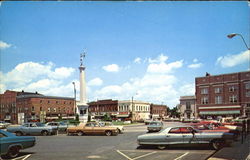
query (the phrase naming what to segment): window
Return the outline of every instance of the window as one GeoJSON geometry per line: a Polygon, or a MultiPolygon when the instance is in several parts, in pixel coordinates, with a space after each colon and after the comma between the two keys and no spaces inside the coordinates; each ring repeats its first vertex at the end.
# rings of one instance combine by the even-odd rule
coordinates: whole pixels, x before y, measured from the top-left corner
{"type": "Polygon", "coordinates": [[[235,95],[233,95],[229,97],[229,101],[232,103],[236,103],[237,101],[237,96],[235,95]]]}
{"type": "Polygon", "coordinates": [[[201,94],[208,94],[208,88],[202,88],[201,90],[201,94]]]}
{"type": "Polygon", "coordinates": [[[201,103],[204,104],[208,104],[208,97],[202,97],[201,99],[201,103]]]}
{"type": "Polygon", "coordinates": [[[191,109],[191,103],[190,102],[186,102],[186,109],[189,110],[191,109]]]}
{"type": "Polygon", "coordinates": [[[32,107],[32,111],[35,111],[35,109],[33,105],[32,107]]]}
{"type": "Polygon", "coordinates": [[[221,93],[222,92],[222,88],[215,88],[215,93],[221,93]]]}
{"type": "Polygon", "coordinates": [[[215,96],[215,104],[222,104],[222,96],[215,96]]]}
{"type": "Polygon", "coordinates": [[[40,111],[42,111],[42,107],[40,107],[40,111]]]}
{"type": "Polygon", "coordinates": [[[175,133],[173,134],[179,133],[180,134],[181,133],[180,128],[173,128],[168,132],[171,133],[175,133]]]}
{"type": "Polygon", "coordinates": [[[50,108],[48,108],[48,112],[50,112],[50,108]]]}
{"type": "Polygon", "coordinates": [[[249,91],[247,92],[246,93],[246,97],[250,97],[250,91],[249,91]]]}
{"type": "Polygon", "coordinates": [[[180,127],[181,133],[192,133],[191,129],[187,127],[182,127],[181,129],[180,127]]]}
{"type": "Polygon", "coordinates": [[[56,108],[53,108],[54,112],[56,112],[56,108]]]}
{"type": "Polygon", "coordinates": [[[229,92],[233,92],[237,90],[235,89],[238,87],[234,86],[230,86],[229,88],[229,92]]]}
{"type": "Polygon", "coordinates": [[[40,103],[42,103],[42,100],[40,100],[40,103]]]}
{"type": "Polygon", "coordinates": [[[48,101],[48,105],[50,102],[51,101],[48,101]]]}
{"type": "Polygon", "coordinates": [[[250,89],[250,82],[247,82],[245,85],[245,89],[250,89]]]}

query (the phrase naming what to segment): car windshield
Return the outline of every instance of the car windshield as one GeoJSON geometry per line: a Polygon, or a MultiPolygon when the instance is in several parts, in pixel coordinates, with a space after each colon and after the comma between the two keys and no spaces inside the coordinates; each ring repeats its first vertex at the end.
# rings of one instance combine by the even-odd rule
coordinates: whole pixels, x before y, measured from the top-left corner
{"type": "Polygon", "coordinates": [[[36,124],[38,127],[42,127],[46,125],[42,123],[37,123],[36,124]]]}
{"type": "Polygon", "coordinates": [[[158,122],[150,122],[149,126],[150,125],[162,125],[158,122]]]}

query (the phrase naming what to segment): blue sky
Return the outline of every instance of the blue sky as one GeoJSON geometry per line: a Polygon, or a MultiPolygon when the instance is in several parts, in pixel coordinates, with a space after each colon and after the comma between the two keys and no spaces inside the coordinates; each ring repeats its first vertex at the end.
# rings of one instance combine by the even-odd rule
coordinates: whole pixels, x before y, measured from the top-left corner
{"type": "Polygon", "coordinates": [[[86,67],[87,92],[89,101],[109,98],[121,100],[130,99],[133,95],[136,99],[161,104],[166,104],[172,108],[179,102],[179,96],[194,94],[194,83],[195,77],[204,76],[206,72],[217,74],[244,71],[248,69],[248,52],[239,36],[229,40],[226,35],[230,33],[238,33],[242,34],[249,46],[250,24],[249,4],[245,2],[200,2],[195,2],[1,2],[1,12],[0,57],[1,65],[0,72],[1,80],[0,85],[2,94],[6,89],[14,90],[37,91],[43,94],[50,95],[73,97],[73,89],[72,80],[77,83],[77,98],[79,94],[79,73],[78,69],[80,53],[85,49],[87,53],[84,63],[86,67]]]}

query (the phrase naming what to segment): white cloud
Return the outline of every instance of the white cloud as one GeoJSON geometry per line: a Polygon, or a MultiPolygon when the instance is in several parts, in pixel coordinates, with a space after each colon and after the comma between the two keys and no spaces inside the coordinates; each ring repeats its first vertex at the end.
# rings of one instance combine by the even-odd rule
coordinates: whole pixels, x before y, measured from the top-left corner
{"type": "Polygon", "coordinates": [[[133,96],[135,100],[140,100],[152,103],[160,104],[162,103],[170,105],[172,107],[179,103],[179,97],[182,95],[179,89],[181,86],[178,80],[174,74],[174,69],[179,68],[183,65],[183,60],[173,62],[169,63],[166,63],[168,57],[162,54],[155,59],[148,59],[149,65],[148,63],[147,72],[142,77],[138,77],[132,78],[126,82],[119,85],[109,85],[102,88],[96,90],[91,93],[91,97],[93,100],[100,99],[109,99],[128,100],[133,96]],[[178,85],[177,89],[175,86],[178,85]]]}
{"type": "Polygon", "coordinates": [[[140,64],[141,62],[141,58],[138,57],[134,59],[134,63],[140,64]]]}
{"type": "Polygon", "coordinates": [[[101,86],[103,84],[103,80],[98,77],[96,78],[95,78],[89,81],[88,84],[90,86],[101,86]]]}
{"type": "Polygon", "coordinates": [[[61,68],[56,68],[54,72],[53,70],[49,75],[49,77],[56,79],[61,79],[69,77],[74,71],[75,73],[75,69],[73,68],[59,67],[61,68]]]}
{"type": "Polygon", "coordinates": [[[4,73],[0,72],[1,80],[0,86],[1,88],[1,93],[2,93],[7,89],[18,91],[24,90],[27,91],[33,92],[37,91],[38,92],[46,95],[61,96],[68,96],[72,97],[73,93],[73,87],[72,82],[73,81],[69,80],[75,71],[75,69],[65,67],[55,68],[55,65],[51,62],[44,64],[45,63],[27,62],[23,62],[25,63],[18,64],[14,69],[7,73],[4,73]]]}
{"type": "Polygon", "coordinates": [[[110,72],[119,72],[120,69],[118,65],[116,64],[112,64],[110,65],[104,66],[102,67],[105,71],[110,72]]]}
{"type": "Polygon", "coordinates": [[[176,61],[171,63],[167,63],[163,62],[159,63],[155,63],[149,64],[148,69],[147,67],[147,72],[156,73],[169,73],[173,72],[173,69],[181,68],[183,64],[183,60],[179,60],[181,61],[176,61]]]}
{"type": "Polygon", "coordinates": [[[199,60],[195,58],[194,60],[193,58],[193,63],[197,63],[198,61],[199,60]]]}
{"type": "Polygon", "coordinates": [[[151,63],[163,63],[168,60],[168,57],[163,54],[161,54],[155,59],[148,58],[150,59],[148,60],[150,64],[151,63]]]}
{"type": "Polygon", "coordinates": [[[220,64],[221,66],[221,67],[225,68],[232,67],[248,62],[250,52],[247,50],[238,54],[230,55],[222,56],[218,58],[217,57],[217,61],[216,64],[220,64]]]}
{"type": "Polygon", "coordinates": [[[11,44],[5,43],[7,42],[0,41],[0,49],[5,49],[11,47],[11,44]]]}
{"type": "Polygon", "coordinates": [[[200,63],[194,63],[196,64],[192,64],[188,65],[188,68],[193,68],[191,69],[199,68],[204,64],[200,63]]]}
{"type": "Polygon", "coordinates": [[[180,95],[183,96],[195,95],[195,84],[193,83],[189,84],[185,84],[182,86],[180,86],[179,91],[180,95]]]}

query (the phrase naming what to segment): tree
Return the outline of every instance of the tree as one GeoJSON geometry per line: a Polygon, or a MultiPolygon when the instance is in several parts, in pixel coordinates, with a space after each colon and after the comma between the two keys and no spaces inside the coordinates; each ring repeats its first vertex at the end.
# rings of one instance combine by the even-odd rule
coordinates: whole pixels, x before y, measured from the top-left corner
{"type": "Polygon", "coordinates": [[[170,109],[170,115],[171,117],[175,117],[179,118],[180,116],[180,112],[178,112],[178,107],[177,106],[172,109],[170,109]]]}
{"type": "Polygon", "coordinates": [[[79,116],[80,115],[76,114],[75,121],[78,122],[79,122],[79,116]]]}

